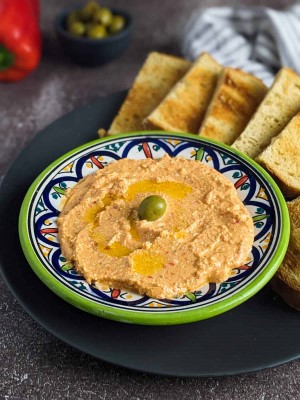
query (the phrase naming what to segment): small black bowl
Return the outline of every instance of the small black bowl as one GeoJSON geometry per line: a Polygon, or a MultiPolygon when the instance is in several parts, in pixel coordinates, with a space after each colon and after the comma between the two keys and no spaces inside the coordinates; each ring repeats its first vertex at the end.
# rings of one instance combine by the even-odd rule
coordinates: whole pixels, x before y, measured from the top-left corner
{"type": "Polygon", "coordinates": [[[129,44],[132,28],[132,17],[126,12],[116,9],[110,9],[114,13],[122,16],[126,19],[126,24],[123,30],[117,33],[102,39],[92,39],[84,37],[78,37],[69,33],[66,28],[66,20],[69,13],[75,9],[74,9],[64,11],[56,17],[55,22],[56,31],[61,44],[65,52],[73,62],[83,66],[94,67],[103,65],[119,57],[125,50],[129,44]]]}

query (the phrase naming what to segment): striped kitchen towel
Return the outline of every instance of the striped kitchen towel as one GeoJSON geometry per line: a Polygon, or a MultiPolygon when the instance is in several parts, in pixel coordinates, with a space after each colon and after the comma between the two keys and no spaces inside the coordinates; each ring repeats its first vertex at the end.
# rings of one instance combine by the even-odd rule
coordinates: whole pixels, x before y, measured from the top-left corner
{"type": "Polygon", "coordinates": [[[184,28],[182,47],[182,53],[187,58],[193,60],[203,51],[209,52],[220,63],[224,65],[242,69],[255,75],[260,78],[269,86],[272,82],[275,74],[281,66],[289,66],[300,74],[300,4],[298,3],[282,10],[276,10],[264,7],[228,7],[210,8],[194,11],[192,16],[184,28]]]}

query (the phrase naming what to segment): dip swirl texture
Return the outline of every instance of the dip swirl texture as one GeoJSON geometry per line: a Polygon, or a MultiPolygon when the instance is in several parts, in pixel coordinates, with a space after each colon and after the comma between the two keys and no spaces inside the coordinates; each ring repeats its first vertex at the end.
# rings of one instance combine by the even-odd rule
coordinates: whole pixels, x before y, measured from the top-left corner
{"type": "Polygon", "coordinates": [[[85,278],[89,284],[95,282],[117,288],[129,289],[151,297],[171,299],[197,289],[210,282],[223,282],[231,276],[233,269],[242,265],[247,261],[254,239],[254,230],[251,216],[238,197],[236,190],[231,182],[219,172],[197,161],[165,156],[159,160],[148,159],[140,160],[123,159],[110,164],[105,168],[84,178],[73,188],[67,192],[63,209],[58,219],[59,239],[63,254],[85,278]],[[138,215],[139,204],[150,195],[159,195],[167,202],[167,208],[162,217],[154,221],[141,220],[138,215]]]}

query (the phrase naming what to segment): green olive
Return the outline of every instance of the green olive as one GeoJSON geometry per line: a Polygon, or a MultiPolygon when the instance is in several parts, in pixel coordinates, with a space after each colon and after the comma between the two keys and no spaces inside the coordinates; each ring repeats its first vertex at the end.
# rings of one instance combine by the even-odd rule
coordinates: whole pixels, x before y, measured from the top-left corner
{"type": "Polygon", "coordinates": [[[85,32],[85,25],[81,22],[78,21],[76,22],[71,23],[69,27],[68,26],[68,31],[72,34],[76,36],[83,36],[85,32]]]}
{"type": "Polygon", "coordinates": [[[124,29],[125,23],[125,19],[124,17],[120,15],[115,15],[117,16],[114,16],[109,27],[110,32],[114,34],[119,32],[124,29]]]}
{"type": "Polygon", "coordinates": [[[100,6],[94,1],[89,1],[80,11],[80,18],[82,22],[88,22],[92,20],[94,16],[100,8],[100,6]]]}
{"type": "Polygon", "coordinates": [[[106,26],[108,26],[110,25],[113,18],[113,15],[110,9],[106,8],[100,8],[94,15],[94,21],[98,23],[100,23],[106,26]]]}
{"type": "Polygon", "coordinates": [[[80,20],[79,11],[77,10],[73,11],[67,16],[67,24],[68,30],[69,28],[74,22],[78,22],[80,20]]]}
{"type": "Polygon", "coordinates": [[[101,39],[107,36],[107,32],[105,26],[101,25],[94,25],[90,27],[87,32],[87,37],[93,39],[101,39]]]}
{"type": "Polygon", "coordinates": [[[157,220],[163,216],[166,210],[167,205],[165,199],[160,196],[156,195],[152,195],[150,196],[145,198],[140,204],[138,210],[138,215],[140,219],[150,221],[155,221],[157,220]]]}
{"type": "Polygon", "coordinates": [[[82,8],[86,10],[86,12],[90,12],[90,14],[91,16],[100,9],[100,8],[99,4],[95,1],[88,1],[86,5],[82,8]]]}

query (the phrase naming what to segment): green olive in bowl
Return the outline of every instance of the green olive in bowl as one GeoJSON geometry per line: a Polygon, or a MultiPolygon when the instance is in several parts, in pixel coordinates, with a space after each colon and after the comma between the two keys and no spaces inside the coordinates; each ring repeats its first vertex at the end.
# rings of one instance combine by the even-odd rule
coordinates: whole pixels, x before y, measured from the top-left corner
{"type": "Polygon", "coordinates": [[[125,24],[122,30],[112,32],[111,28],[95,22],[93,18],[87,22],[83,22],[80,18],[80,9],[71,8],[64,11],[55,18],[55,27],[57,35],[65,54],[74,62],[82,66],[91,67],[95,67],[100,66],[112,61],[120,56],[127,48],[130,42],[133,24],[131,15],[122,10],[112,8],[111,11],[114,17],[119,15],[124,19],[125,24]],[[84,30],[82,26],[76,23],[84,24],[84,30]]]}
{"type": "Polygon", "coordinates": [[[113,11],[113,10],[106,7],[102,7],[95,1],[90,1],[81,8],[71,11],[67,16],[66,28],[69,33],[75,36],[85,37],[91,39],[102,39],[114,35],[123,31],[126,27],[126,20],[125,16],[113,11]]]}

